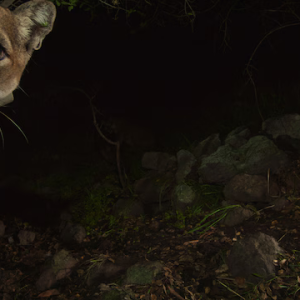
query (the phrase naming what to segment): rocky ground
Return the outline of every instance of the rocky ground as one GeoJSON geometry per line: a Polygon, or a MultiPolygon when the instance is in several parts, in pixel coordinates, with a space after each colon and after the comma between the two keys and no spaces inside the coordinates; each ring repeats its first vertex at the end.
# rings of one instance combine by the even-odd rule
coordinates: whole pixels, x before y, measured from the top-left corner
{"type": "MultiPolygon", "coordinates": [[[[103,234],[96,234],[99,228],[95,227],[92,234],[85,237],[81,243],[63,243],[58,227],[38,228],[11,217],[3,217],[2,220],[6,227],[0,239],[0,259],[1,263],[0,276],[0,291],[1,299],[33,299],[37,298],[56,299],[253,299],[299,299],[299,265],[300,257],[298,249],[299,243],[299,220],[300,216],[299,199],[296,200],[279,213],[268,209],[262,210],[239,226],[225,227],[219,224],[203,232],[203,230],[190,231],[198,227],[206,212],[180,221],[176,214],[167,220],[165,216],[158,216],[154,218],[136,218],[123,220],[114,231],[103,234]],[[276,274],[268,280],[261,279],[255,284],[251,284],[242,277],[234,277],[228,272],[227,259],[233,244],[251,234],[262,232],[275,238],[286,252],[279,255],[276,263],[276,274]],[[48,276],[43,275],[43,271],[51,262],[52,257],[63,249],[72,257],[73,264],[69,271],[52,285],[48,276]],[[149,277],[141,271],[130,279],[130,267],[137,263],[141,263],[144,267],[158,270],[149,277]],[[24,236],[24,231],[33,233],[34,237],[24,236]],[[41,285],[50,287],[41,291],[41,285]],[[153,261],[158,265],[152,266],[153,261]]],[[[250,262],[255,257],[249,257],[250,262]]]]}

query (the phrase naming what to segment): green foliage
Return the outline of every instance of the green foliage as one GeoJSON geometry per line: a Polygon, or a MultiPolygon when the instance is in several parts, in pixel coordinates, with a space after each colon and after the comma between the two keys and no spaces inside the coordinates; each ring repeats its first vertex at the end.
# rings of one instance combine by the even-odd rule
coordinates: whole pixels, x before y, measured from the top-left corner
{"type": "Polygon", "coordinates": [[[94,167],[89,165],[77,170],[66,173],[53,173],[48,176],[40,177],[36,180],[26,185],[29,190],[34,192],[41,193],[50,191],[49,198],[53,193],[53,198],[70,203],[74,221],[80,223],[85,226],[89,234],[94,233],[109,234],[115,228],[119,221],[118,217],[111,213],[112,207],[116,201],[123,192],[120,187],[117,175],[109,175],[102,179],[101,183],[95,183],[95,179],[99,176],[99,167],[95,163],[94,167]]]}
{"type": "MultiPolygon", "coordinates": [[[[63,1],[55,0],[55,2],[54,2],[58,7],[62,6],[66,6],[67,7],[69,11],[73,10],[74,7],[77,7],[78,3],[80,3],[79,0],[75,0],[63,1]]],[[[80,9],[84,4],[84,0],[80,5],[80,9]]]]}
{"type": "Polygon", "coordinates": [[[119,196],[122,191],[112,184],[109,184],[109,180],[113,180],[111,176],[108,176],[104,185],[94,190],[87,191],[85,197],[76,205],[72,209],[72,213],[74,220],[82,224],[86,228],[88,233],[91,234],[94,232],[98,232],[100,234],[110,234],[119,222],[118,218],[112,214],[112,208],[116,200],[119,196]]]}
{"type": "MultiPolygon", "coordinates": [[[[179,211],[176,211],[176,215],[173,216],[174,221],[176,221],[172,224],[177,228],[181,229],[185,228],[186,224],[186,219],[187,217],[185,213],[181,211],[177,210],[179,211]]],[[[172,220],[172,216],[171,216],[166,213],[165,216],[166,219],[172,220]]]]}
{"type": "Polygon", "coordinates": [[[57,7],[66,8],[67,8],[70,13],[73,9],[77,8],[81,9],[90,13],[92,17],[92,20],[96,15],[95,10],[99,3],[97,0],[85,0],[81,1],[77,0],[70,0],[66,1],[56,0],[51,0],[57,7]]]}
{"type": "Polygon", "coordinates": [[[208,214],[202,219],[197,227],[189,231],[188,233],[192,233],[196,231],[202,231],[198,234],[202,234],[218,223],[223,219],[225,218],[229,210],[234,209],[232,208],[240,207],[240,205],[231,205],[217,209],[212,212],[208,214]],[[207,219],[211,217],[212,216],[214,216],[214,218],[207,221],[207,219]]]}
{"type": "Polygon", "coordinates": [[[176,210],[175,214],[172,212],[165,212],[164,215],[164,220],[168,222],[177,228],[182,229],[186,227],[188,219],[195,215],[194,211],[189,208],[188,207],[185,211],[177,210],[176,210]]]}
{"type": "MultiPolygon", "coordinates": [[[[198,201],[194,205],[190,207],[188,206],[184,211],[180,210],[176,210],[174,213],[169,211],[164,213],[164,220],[178,228],[185,228],[187,224],[189,224],[192,219],[198,218],[204,215],[203,221],[210,217],[224,210],[224,208],[222,208],[220,203],[223,196],[222,192],[224,187],[219,186],[204,184],[198,184],[191,180],[185,183],[194,188],[197,194],[198,201]]],[[[221,220],[226,215],[224,213],[223,216],[220,220],[218,216],[215,220],[211,220],[199,228],[209,226],[209,228],[221,220]]]]}
{"type": "Polygon", "coordinates": [[[220,206],[220,202],[223,198],[223,186],[205,184],[201,184],[193,182],[194,181],[188,181],[190,182],[185,182],[189,185],[193,186],[194,189],[197,195],[198,200],[196,204],[190,209],[192,210],[199,211],[206,209],[211,210],[216,208],[220,206]]]}

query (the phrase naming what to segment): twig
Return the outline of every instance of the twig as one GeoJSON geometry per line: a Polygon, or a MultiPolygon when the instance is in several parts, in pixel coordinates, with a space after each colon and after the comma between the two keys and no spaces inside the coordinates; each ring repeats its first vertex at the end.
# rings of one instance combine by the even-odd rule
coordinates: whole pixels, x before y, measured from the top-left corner
{"type": "Polygon", "coordinates": [[[97,122],[96,113],[96,108],[92,103],[92,99],[90,99],[90,105],[92,110],[93,118],[93,122],[96,129],[100,136],[108,143],[116,147],[116,158],[117,166],[119,177],[120,182],[123,189],[125,188],[125,183],[122,174],[121,170],[120,157],[120,150],[121,142],[119,141],[115,141],[115,142],[106,137],[101,130],[97,122]]]}

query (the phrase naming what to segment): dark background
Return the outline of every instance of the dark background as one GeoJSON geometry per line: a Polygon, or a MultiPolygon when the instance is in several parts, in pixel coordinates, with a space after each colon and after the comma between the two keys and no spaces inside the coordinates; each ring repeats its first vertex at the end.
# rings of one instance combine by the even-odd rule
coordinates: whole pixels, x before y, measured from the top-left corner
{"type": "Polygon", "coordinates": [[[32,154],[44,151],[53,155],[57,153],[89,155],[93,151],[99,151],[97,144],[98,137],[93,124],[89,98],[93,97],[95,104],[99,110],[98,121],[100,125],[112,119],[118,130],[110,130],[109,126],[103,127],[109,137],[126,141],[133,135],[137,142],[127,142],[131,147],[143,150],[178,150],[187,142],[192,144],[215,132],[225,134],[239,125],[250,125],[258,131],[262,121],[258,108],[262,111],[264,119],[288,112],[299,112],[300,26],[296,25],[283,28],[269,35],[260,45],[250,63],[253,79],[259,98],[255,99],[253,86],[249,80],[246,67],[257,46],[268,33],[281,26],[297,23],[297,19],[282,21],[282,16],[272,15],[272,22],[267,23],[263,8],[234,10],[225,22],[218,11],[197,14],[193,27],[167,20],[163,26],[154,22],[142,29],[140,25],[142,21],[134,15],[127,19],[122,13],[116,21],[103,10],[91,21],[90,13],[77,8],[69,12],[63,8],[59,8],[53,31],[46,38],[41,49],[35,52],[25,71],[20,85],[27,95],[19,89],[15,93],[15,101],[7,108],[1,109],[20,126],[30,141],[29,145],[15,126],[5,118],[1,116],[1,126],[5,140],[3,168],[11,170],[13,163],[17,169],[21,159],[28,161],[32,154]]]}

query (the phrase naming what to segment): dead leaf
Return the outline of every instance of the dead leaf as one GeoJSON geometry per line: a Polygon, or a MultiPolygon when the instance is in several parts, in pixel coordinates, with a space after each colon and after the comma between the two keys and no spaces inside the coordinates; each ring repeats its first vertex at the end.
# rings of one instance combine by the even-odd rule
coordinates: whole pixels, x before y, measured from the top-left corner
{"type": "Polygon", "coordinates": [[[58,295],[60,294],[58,290],[56,289],[50,289],[52,290],[48,290],[39,294],[38,297],[39,298],[47,298],[51,296],[58,295]]]}

